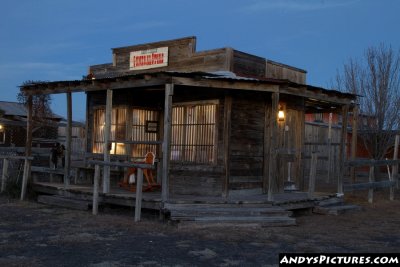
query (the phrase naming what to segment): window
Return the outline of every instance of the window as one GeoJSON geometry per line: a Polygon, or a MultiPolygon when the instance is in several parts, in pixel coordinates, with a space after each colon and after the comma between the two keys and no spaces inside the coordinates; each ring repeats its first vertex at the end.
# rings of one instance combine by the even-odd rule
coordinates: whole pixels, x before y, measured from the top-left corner
{"type": "MultiPolygon", "coordinates": [[[[126,134],[126,120],[127,108],[118,107],[112,109],[111,122],[111,128],[110,139],[117,142],[112,142],[111,147],[110,154],[125,154],[125,144],[116,141],[124,141],[126,134]]],[[[94,123],[93,138],[94,136],[93,151],[95,153],[103,153],[104,139],[105,117],[105,109],[97,109],[94,113],[94,123]]]]}
{"type": "Polygon", "coordinates": [[[323,113],[314,113],[314,121],[317,122],[323,122],[323,113]]]}
{"type": "Polygon", "coordinates": [[[205,102],[194,102],[183,104],[178,104],[172,108],[172,129],[171,152],[171,160],[174,161],[186,162],[205,163],[214,163],[216,158],[216,141],[217,132],[216,125],[217,101],[203,103],[205,102]]]}
{"type": "MultiPolygon", "coordinates": [[[[141,141],[145,142],[152,141],[157,141],[158,137],[158,130],[159,112],[155,110],[136,109],[136,108],[132,110],[132,141],[141,141]]],[[[156,153],[157,146],[152,144],[134,144],[131,146],[132,150],[132,157],[143,157],[147,152],[151,152],[156,153]]]]}
{"type": "MultiPolygon", "coordinates": [[[[157,141],[158,135],[158,120],[159,112],[154,110],[136,109],[138,108],[130,109],[123,107],[116,107],[112,109],[112,114],[110,140],[112,140],[110,154],[125,154],[129,153],[128,146],[131,148],[131,156],[136,157],[143,157],[148,151],[156,152],[156,145],[144,144],[133,144],[127,145],[125,141],[141,141],[145,142],[152,141],[157,141]],[[127,123],[129,116],[131,119],[131,123],[127,123]],[[126,129],[128,124],[130,128],[126,129]],[[130,134],[131,138],[128,137],[130,134]]],[[[93,153],[103,153],[104,139],[105,115],[105,109],[98,109],[94,111],[93,148],[93,153]]]]}
{"type": "Polygon", "coordinates": [[[4,144],[5,142],[5,131],[3,126],[1,124],[0,127],[0,144],[4,144]]]}

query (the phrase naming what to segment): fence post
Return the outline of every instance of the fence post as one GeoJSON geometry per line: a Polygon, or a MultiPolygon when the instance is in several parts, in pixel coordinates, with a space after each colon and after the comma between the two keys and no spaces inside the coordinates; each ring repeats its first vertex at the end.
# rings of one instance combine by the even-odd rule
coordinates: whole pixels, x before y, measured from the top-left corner
{"type": "Polygon", "coordinates": [[[142,197],[143,176],[143,169],[139,168],[137,170],[137,180],[136,195],[135,212],[135,216],[134,221],[136,222],[140,221],[141,217],[141,213],[142,197]]]}
{"type": "Polygon", "coordinates": [[[100,171],[100,167],[99,165],[95,165],[94,183],[93,190],[93,198],[92,213],[93,215],[97,215],[98,213],[98,203],[99,185],[100,171]]]}
{"type": "MultiPolygon", "coordinates": [[[[375,167],[373,164],[371,167],[370,165],[369,176],[369,183],[373,183],[375,179],[375,175],[374,170],[375,172],[375,167]]],[[[373,202],[373,198],[374,190],[372,186],[369,190],[368,195],[368,201],[371,205],[373,202]]]]}
{"type": "Polygon", "coordinates": [[[1,190],[0,192],[3,192],[5,190],[7,178],[8,178],[8,168],[9,160],[5,158],[3,161],[2,179],[1,186],[1,190]]]}
{"type": "Polygon", "coordinates": [[[316,171],[317,167],[317,160],[318,156],[316,152],[312,152],[311,157],[310,173],[309,180],[308,197],[311,198],[314,196],[315,188],[316,171]]]}
{"type": "MultiPolygon", "coordinates": [[[[391,175],[394,181],[396,181],[396,185],[398,190],[399,188],[398,170],[398,164],[396,164],[392,166],[392,175],[391,175]]],[[[393,160],[397,160],[398,158],[399,147],[399,143],[400,135],[396,135],[395,139],[394,152],[393,160]]]]}
{"type": "Polygon", "coordinates": [[[24,165],[24,169],[22,183],[21,194],[20,199],[22,202],[25,198],[27,189],[28,180],[30,175],[31,165],[31,160],[25,158],[24,165]]]}

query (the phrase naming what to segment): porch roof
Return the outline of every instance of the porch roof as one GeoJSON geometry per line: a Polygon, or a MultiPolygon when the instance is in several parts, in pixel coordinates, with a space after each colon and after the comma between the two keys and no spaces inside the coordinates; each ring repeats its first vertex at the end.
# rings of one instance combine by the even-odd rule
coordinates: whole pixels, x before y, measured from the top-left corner
{"type": "Polygon", "coordinates": [[[274,92],[307,98],[310,103],[314,102],[331,104],[335,103],[341,105],[354,103],[356,99],[357,95],[313,86],[294,83],[287,80],[267,78],[255,78],[238,76],[234,73],[225,71],[219,72],[187,72],[166,71],[162,72],[151,72],[136,74],[127,73],[112,74],[94,77],[88,76],[81,80],[73,80],[46,82],[37,82],[21,85],[20,87],[22,91],[29,95],[42,94],[55,94],[71,92],[83,92],[98,91],[110,89],[112,90],[119,89],[161,86],[167,84],[174,84],[180,86],[187,86],[217,88],[231,90],[246,90],[255,91],[274,92]]]}

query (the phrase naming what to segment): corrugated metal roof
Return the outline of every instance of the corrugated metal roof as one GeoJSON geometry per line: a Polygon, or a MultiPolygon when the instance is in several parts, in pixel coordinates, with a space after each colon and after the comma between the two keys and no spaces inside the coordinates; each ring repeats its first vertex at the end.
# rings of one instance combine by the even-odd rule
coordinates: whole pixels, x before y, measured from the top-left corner
{"type": "MultiPolygon", "coordinates": [[[[6,116],[15,116],[26,117],[27,115],[27,110],[24,104],[16,102],[14,102],[0,101],[0,110],[2,110],[6,116]]],[[[52,118],[57,119],[62,119],[63,117],[56,114],[52,113],[52,118]]]]}
{"type": "Polygon", "coordinates": [[[6,115],[13,116],[26,116],[27,112],[26,108],[23,104],[15,102],[12,102],[0,101],[0,110],[4,111],[5,116],[6,115]]]}

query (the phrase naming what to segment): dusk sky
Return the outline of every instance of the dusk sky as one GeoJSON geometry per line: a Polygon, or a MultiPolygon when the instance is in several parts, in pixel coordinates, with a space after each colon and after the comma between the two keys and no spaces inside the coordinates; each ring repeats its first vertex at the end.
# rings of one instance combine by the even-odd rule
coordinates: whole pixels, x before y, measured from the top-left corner
{"type": "MultiPolygon", "coordinates": [[[[18,86],[28,80],[52,81],[81,79],[86,74],[89,65],[112,62],[111,48],[197,35],[197,51],[226,47],[232,47],[239,50],[307,70],[307,83],[316,86],[329,87],[337,71],[351,57],[360,58],[366,48],[382,43],[392,46],[395,50],[400,49],[400,1],[394,0],[217,0],[210,1],[166,0],[139,1],[125,0],[106,1],[100,0],[58,0],[2,0],[0,14],[0,101],[17,101],[18,86]]],[[[85,120],[85,94],[73,94],[73,115],[75,120],[85,120]]],[[[65,117],[66,111],[66,95],[53,95],[52,111],[65,117]]]]}

